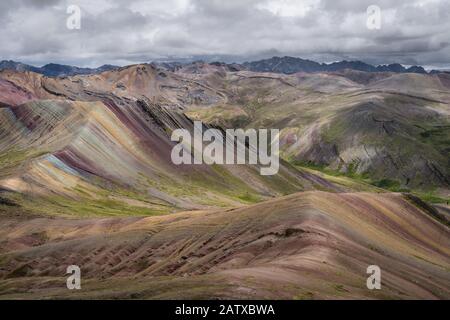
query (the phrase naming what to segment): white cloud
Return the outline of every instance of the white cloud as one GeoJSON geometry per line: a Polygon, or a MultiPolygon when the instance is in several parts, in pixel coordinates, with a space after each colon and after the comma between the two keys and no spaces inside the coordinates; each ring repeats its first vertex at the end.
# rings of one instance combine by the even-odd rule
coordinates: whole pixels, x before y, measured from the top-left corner
{"type": "Polygon", "coordinates": [[[271,0],[258,4],[257,7],[258,9],[267,10],[273,14],[277,16],[284,17],[303,17],[307,14],[312,10],[317,7],[320,2],[319,0],[271,0]]]}
{"type": "Polygon", "coordinates": [[[366,29],[366,8],[375,1],[371,0],[171,0],[164,1],[150,0],[40,0],[20,0],[0,3],[0,21],[2,28],[0,35],[0,59],[12,59],[41,64],[52,61],[89,65],[107,63],[120,64],[149,61],[157,58],[173,56],[217,55],[232,56],[236,59],[244,60],[250,57],[258,57],[275,53],[327,60],[358,58],[374,63],[388,63],[396,61],[411,64],[416,63],[434,65],[449,63],[450,49],[450,7],[447,0],[376,0],[382,11],[382,29],[374,31],[366,29]],[[66,10],[67,4],[79,4],[82,9],[82,29],[78,31],[65,29],[67,15],[66,10]]]}

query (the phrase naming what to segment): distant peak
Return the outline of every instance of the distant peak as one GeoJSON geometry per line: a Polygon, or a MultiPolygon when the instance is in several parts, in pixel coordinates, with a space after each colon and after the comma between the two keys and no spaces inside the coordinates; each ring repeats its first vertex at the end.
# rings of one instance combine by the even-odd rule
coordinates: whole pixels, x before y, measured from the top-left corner
{"type": "Polygon", "coordinates": [[[269,72],[290,74],[300,72],[331,72],[342,71],[348,69],[357,71],[372,72],[416,73],[426,73],[425,68],[418,66],[413,66],[407,69],[398,63],[375,66],[360,60],[354,60],[352,61],[346,60],[329,63],[320,63],[310,60],[306,60],[301,58],[286,56],[281,58],[276,56],[275,57],[244,63],[245,67],[252,71],[261,72],[269,72]]]}

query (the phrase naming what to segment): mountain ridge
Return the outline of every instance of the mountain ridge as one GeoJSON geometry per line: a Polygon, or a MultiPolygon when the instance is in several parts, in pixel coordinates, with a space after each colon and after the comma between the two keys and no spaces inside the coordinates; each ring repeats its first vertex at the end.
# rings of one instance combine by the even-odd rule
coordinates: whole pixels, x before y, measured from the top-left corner
{"type": "Polygon", "coordinates": [[[369,72],[383,72],[406,73],[427,73],[423,67],[419,66],[413,66],[406,68],[398,63],[375,66],[358,60],[350,61],[345,60],[331,63],[320,63],[310,60],[286,56],[280,57],[275,56],[271,58],[257,61],[245,62],[243,65],[251,71],[264,72],[271,72],[289,74],[300,72],[329,72],[342,71],[346,69],[369,72]]]}
{"type": "Polygon", "coordinates": [[[346,70],[342,72],[282,74],[232,70],[238,66],[197,62],[172,71],[150,64],[134,65],[96,74],[61,77],[48,77],[32,72],[0,71],[0,293],[0,299],[48,298],[233,299],[448,299],[450,295],[448,205],[449,198],[450,74],[380,73],[346,70]],[[218,128],[280,128],[280,172],[273,176],[261,176],[256,165],[174,165],[169,157],[174,143],[170,138],[174,129],[183,128],[192,133],[194,120],[201,120],[204,126],[218,128]],[[79,265],[83,275],[83,290],[68,291],[64,276],[68,265],[79,265]],[[383,269],[383,290],[367,290],[367,268],[372,264],[383,269]]]}
{"type": "MultiPolygon", "coordinates": [[[[252,61],[248,61],[243,63],[228,63],[217,61],[206,62],[202,61],[182,62],[177,61],[165,62],[151,62],[152,65],[169,71],[174,72],[187,66],[191,66],[200,63],[205,63],[214,66],[227,68],[227,71],[235,72],[243,70],[258,72],[266,72],[286,74],[292,74],[300,72],[310,73],[323,72],[338,72],[348,70],[361,71],[374,73],[381,72],[432,74],[449,72],[442,70],[430,70],[428,73],[422,66],[414,65],[409,67],[405,67],[398,63],[374,65],[357,60],[345,60],[329,63],[321,63],[311,60],[288,56],[281,57],[275,56],[271,58],[252,61]]],[[[30,71],[50,77],[61,77],[79,75],[97,74],[106,71],[116,70],[123,67],[107,64],[105,64],[97,68],[80,67],[54,63],[49,63],[41,67],[38,67],[23,63],[10,60],[0,61],[0,70],[30,71]]]]}
{"type": "Polygon", "coordinates": [[[49,63],[41,67],[37,67],[27,64],[10,60],[4,60],[0,62],[0,70],[28,71],[30,71],[51,77],[61,77],[79,75],[86,75],[100,73],[104,71],[108,71],[113,70],[120,67],[112,65],[105,64],[97,68],[85,68],[67,65],[53,63],[49,63]]]}

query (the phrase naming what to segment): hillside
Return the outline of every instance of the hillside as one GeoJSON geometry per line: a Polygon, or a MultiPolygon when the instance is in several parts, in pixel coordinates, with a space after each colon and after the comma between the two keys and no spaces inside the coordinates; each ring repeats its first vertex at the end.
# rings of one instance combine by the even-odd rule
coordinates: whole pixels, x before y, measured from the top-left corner
{"type": "Polygon", "coordinates": [[[428,210],[420,209],[413,200],[399,194],[339,194],[319,192],[305,192],[234,210],[184,212],[160,217],[92,219],[50,219],[43,217],[14,218],[2,217],[0,275],[0,298],[87,298],[218,299],[359,299],[448,299],[450,295],[449,286],[450,251],[446,244],[450,239],[449,229],[433,218],[428,210]],[[65,267],[72,264],[82,265],[83,275],[82,290],[74,292],[65,289],[65,267]],[[382,290],[366,290],[366,269],[368,265],[379,265],[382,271],[382,290]]]}
{"type": "MultiPolygon", "coordinates": [[[[177,128],[186,128],[192,130],[192,121],[184,115],[179,101],[191,101],[190,92],[182,91],[180,95],[173,87],[182,83],[175,75],[165,78],[150,66],[138,66],[87,78],[79,77],[56,80],[29,74],[4,73],[6,79],[3,83],[16,89],[2,99],[6,107],[0,108],[0,186],[3,190],[2,197],[31,210],[49,214],[78,215],[107,215],[136,214],[160,214],[187,209],[232,206],[253,202],[302,190],[313,190],[320,187],[338,191],[344,189],[305,171],[298,171],[286,163],[282,164],[278,175],[269,177],[260,176],[258,166],[188,165],[175,166],[170,159],[171,150],[175,143],[170,141],[170,133],[177,128]],[[35,87],[28,84],[30,76],[38,77],[35,87]],[[12,105],[11,101],[23,104],[12,105]]],[[[221,95],[211,89],[207,99],[223,99],[221,95]]],[[[189,82],[192,91],[203,90],[199,84],[189,82]]]]}
{"type": "MultiPolygon", "coordinates": [[[[436,75],[348,73],[278,75],[270,73],[234,72],[222,78],[221,90],[228,92],[228,102],[212,107],[193,107],[187,113],[189,117],[225,127],[242,126],[249,128],[269,127],[281,129],[283,158],[295,164],[313,165],[371,180],[375,183],[389,178],[390,183],[406,190],[436,191],[447,198],[450,183],[449,158],[450,92],[442,78],[436,75]]],[[[218,82],[216,78],[196,75],[198,79],[212,85],[218,82]]]]}

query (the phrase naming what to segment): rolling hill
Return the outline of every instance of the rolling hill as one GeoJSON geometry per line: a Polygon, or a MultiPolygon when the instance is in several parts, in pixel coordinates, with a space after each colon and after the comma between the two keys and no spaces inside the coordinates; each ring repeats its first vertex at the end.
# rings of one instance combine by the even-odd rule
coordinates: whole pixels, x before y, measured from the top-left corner
{"type": "Polygon", "coordinates": [[[346,193],[337,194],[313,191],[295,194],[254,205],[235,209],[185,212],[156,217],[139,217],[88,219],[51,219],[44,217],[2,218],[0,274],[0,298],[20,298],[183,299],[396,299],[448,299],[450,295],[449,269],[450,265],[449,230],[424,208],[420,209],[414,199],[398,194],[346,193]],[[82,265],[82,291],[70,291],[65,288],[65,268],[70,264],[82,265]],[[382,290],[368,290],[366,286],[367,270],[368,265],[378,265],[382,271],[382,290]]]}

